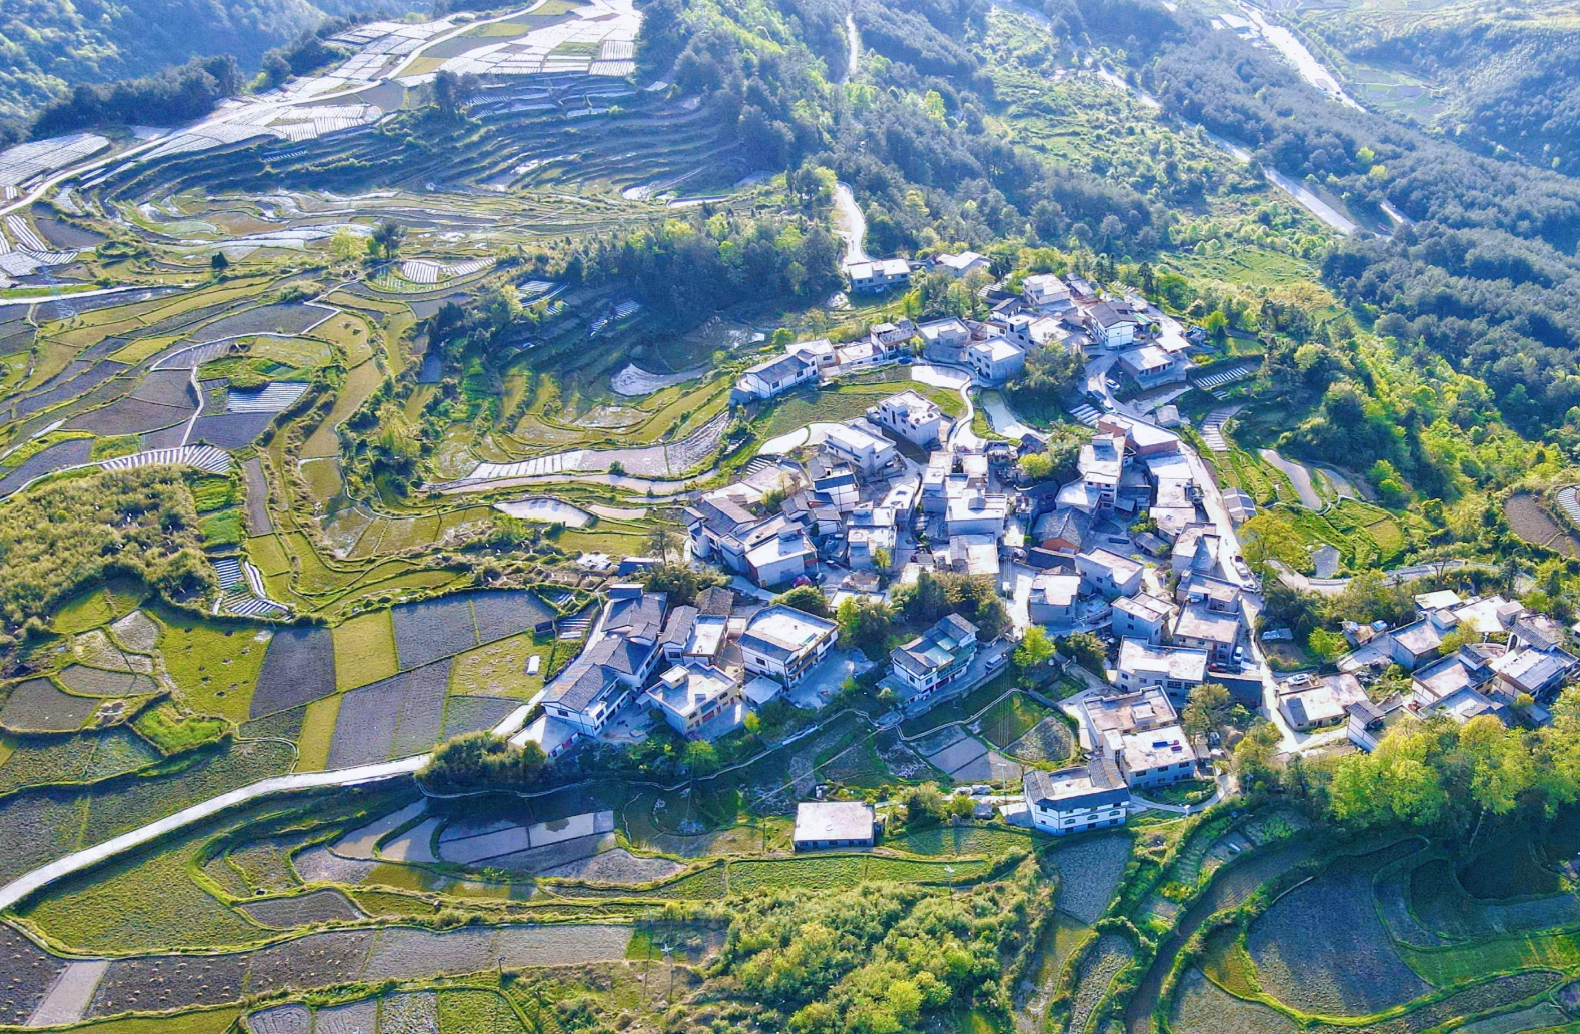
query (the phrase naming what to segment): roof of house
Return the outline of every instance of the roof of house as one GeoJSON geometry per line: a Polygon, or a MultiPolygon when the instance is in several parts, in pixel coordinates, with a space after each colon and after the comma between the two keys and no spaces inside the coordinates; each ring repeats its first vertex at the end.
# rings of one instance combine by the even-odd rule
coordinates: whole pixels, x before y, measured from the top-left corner
{"type": "Polygon", "coordinates": [[[1232,645],[1238,640],[1241,624],[1238,614],[1210,610],[1206,601],[1191,601],[1184,605],[1176,619],[1173,631],[1175,636],[1214,643],[1232,645]]]}
{"type": "Polygon", "coordinates": [[[715,586],[703,590],[696,595],[695,604],[700,614],[728,617],[734,606],[735,594],[729,587],[715,586]]]}
{"type": "Polygon", "coordinates": [[[1122,472],[1124,462],[1125,434],[1115,433],[1097,435],[1082,445],[1078,457],[1078,468],[1083,477],[1116,480],[1122,472]]]}
{"type": "Polygon", "coordinates": [[[743,370],[743,376],[755,375],[765,380],[774,380],[786,375],[799,376],[807,374],[812,368],[811,364],[798,353],[786,353],[766,359],[743,370]]]}
{"type": "Polygon", "coordinates": [[[1122,737],[1122,755],[1126,770],[1133,773],[1149,771],[1183,762],[1193,762],[1197,756],[1181,726],[1172,725],[1152,730],[1129,733],[1122,737]]]}
{"type": "Polygon", "coordinates": [[[1132,597],[1126,597],[1116,600],[1113,604],[1113,609],[1129,614],[1140,620],[1151,622],[1162,622],[1167,620],[1174,607],[1167,601],[1151,595],[1143,593],[1132,597]]]}
{"type": "Polygon", "coordinates": [[[1390,634],[1396,642],[1417,657],[1434,651],[1440,646],[1442,637],[1440,629],[1432,622],[1424,618],[1394,630],[1390,634]]]}
{"type": "Polygon", "coordinates": [[[1353,675],[1345,674],[1302,684],[1298,689],[1286,692],[1280,689],[1279,703],[1296,726],[1327,723],[1342,719],[1352,704],[1366,699],[1365,691],[1353,675]]]}
{"type": "Polygon", "coordinates": [[[1012,360],[1024,354],[1024,349],[1002,337],[993,337],[986,340],[972,345],[969,350],[971,353],[983,356],[988,362],[996,364],[1002,362],[1012,360]]]}
{"type": "Polygon", "coordinates": [[[710,665],[697,663],[676,664],[666,670],[655,684],[646,690],[646,695],[661,706],[675,714],[688,717],[706,708],[709,704],[732,691],[738,684],[739,680],[710,665]]]}
{"type": "Polygon", "coordinates": [[[666,645],[682,645],[688,642],[691,637],[699,612],[695,606],[681,605],[672,609],[664,625],[660,642],[666,645]]]}
{"type": "Polygon", "coordinates": [[[1163,689],[1156,686],[1149,686],[1127,693],[1087,694],[1081,703],[1096,739],[1102,740],[1109,731],[1125,733],[1144,727],[1172,724],[1178,715],[1163,689]]]}
{"type": "Polygon", "coordinates": [[[978,630],[976,626],[957,614],[950,613],[941,618],[922,635],[890,652],[893,663],[918,676],[923,676],[952,664],[962,648],[975,640],[978,630]]]}
{"type": "Polygon", "coordinates": [[[966,251],[958,254],[942,253],[935,256],[935,263],[956,270],[962,270],[980,262],[987,262],[987,257],[973,251],[966,251]]]}
{"type": "Polygon", "coordinates": [[[1111,328],[1126,323],[1134,324],[1138,322],[1134,314],[1128,311],[1121,311],[1108,301],[1095,303],[1088,311],[1089,318],[1095,323],[1106,328],[1111,328]]]}
{"type": "Polygon", "coordinates": [[[740,643],[742,648],[780,659],[789,659],[812,645],[824,636],[837,629],[837,623],[776,603],[764,608],[748,619],[740,643]]]}
{"type": "Polygon", "coordinates": [[[587,663],[574,678],[556,684],[555,690],[546,697],[547,701],[559,704],[572,711],[583,711],[599,698],[601,694],[618,683],[619,673],[615,668],[599,663],[587,663]]]}
{"type": "Polygon", "coordinates": [[[1030,601],[1056,607],[1070,607],[1079,596],[1081,581],[1080,575],[1070,574],[1060,574],[1044,572],[1039,574],[1032,580],[1030,601]]]}
{"type": "Polygon", "coordinates": [[[874,836],[875,810],[872,806],[859,802],[803,802],[798,805],[793,840],[799,843],[809,842],[867,840],[874,836]]]}
{"type": "Polygon", "coordinates": [[[853,280],[871,279],[875,276],[888,276],[909,275],[910,267],[907,259],[897,258],[881,259],[850,263],[846,268],[853,280]]]}
{"type": "Polygon", "coordinates": [[[1091,808],[1128,803],[1130,794],[1115,764],[1110,758],[1101,757],[1085,765],[1074,766],[1052,772],[1036,770],[1027,773],[1023,780],[1023,788],[1027,801],[1034,805],[1049,806],[1062,810],[1080,807],[1091,808]]]}
{"type": "Polygon", "coordinates": [[[1491,661],[1495,671],[1523,691],[1535,693],[1545,689],[1559,680],[1576,665],[1576,658],[1562,650],[1543,650],[1522,648],[1491,661]]]}
{"type": "Polygon", "coordinates": [[[1076,554],[1077,564],[1081,562],[1107,570],[1111,578],[1117,583],[1126,582],[1140,574],[1142,570],[1142,564],[1135,560],[1099,547],[1076,554]]]}
{"type": "Polygon", "coordinates": [[[825,429],[825,441],[839,445],[846,451],[852,454],[859,454],[870,451],[877,455],[886,451],[894,451],[894,445],[889,439],[850,424],[832,424],[825,429]]]}
{"type": "Polygon", "coordinates": [[[1118,665],[1121,671],[1148,674],[1178,680],[1200,682],[1206,677],[1207,655],[1205,651],[1186,648],[1153,646],[1142,640],[1126,637],[1121,644],[1118,665]]]}
{"type": "Polygon", "coordinates": [[[1060,507],[1042,514],[1037,520],[1034,529],[1033,537],[1042,541],[1053,539],[1060,539],[1071,544],[1078,550],[1093,524],[1095,519],[1091,513],[1072,507],[1060,507]]]}
{"type": "Polygon", "coordinates": [[[1428,703],[1440,700],[1464,688],[1476,688],[1486,682],[1490,674],[1478,656],[1462,649],[1447,656],[1435,660],[1416,671],[1412,677],[1416,693],[1428,703]]]}
{"type": "Polygon", "coordinates": [[[1451,590],[1444,589],[1415,595],[1414,600],[1416,607],[1422,611],[1427,611],[1452,608],[1458,606],[1463,602],[1459,594],[1451,590]]]}

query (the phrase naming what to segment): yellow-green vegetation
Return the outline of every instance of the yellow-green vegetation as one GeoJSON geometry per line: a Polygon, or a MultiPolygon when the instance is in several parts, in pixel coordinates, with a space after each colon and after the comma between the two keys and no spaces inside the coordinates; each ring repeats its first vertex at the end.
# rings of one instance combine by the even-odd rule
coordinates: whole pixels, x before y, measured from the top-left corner
{"type": "Polygon", "coordinates": [[[137,716],[133,723],[136,730],[166,754],[173,754],[216,741],[224,734],[228,727],[224,720],[196,715],[185,714],[167,701],[146,709],[137,716]]]}
{"type": "Polygon", "coordinates": [[[487,695],[526,699],[538,690],[552,673],[551,662],[558,653],[569,659],[577,644],[558,644],[551,633],[540,638],[529,631],[464,652],[455,658],[451,674],[450,691],[455,694],[487,695]],[[528,659],[536,654],[541,660],[538,674],[530,676],[526,674],[528,659]]]}
{"type": "Polygon", "coordinates": [[[103,589],[97,587],[83,592],[67,601],[56,610],[51,625],[54,631],[63,634],[73,634],[106,624],[115,617],[109,598],[103,589]]]}
{"type": "Polygon", "coordinates": [[[9,498],[0,509],[0,555],[5,557],[6,577],[0,580],[0,620],[12,627],[35,615],[42,618],[84,584],[99,582],[111,575],[134,574],[169,595],[185,595],[205,588],[213,575],[196,547],[196,514],[192,496],[178,471],[156,467],[125,471],[109,471],[49,481],[9,498]]]}
{"type": "Polygon", "coordinates": [[[327,765],[334,730],[343,698],[340,693],[314,701],[307,706],[300,737],[298,742],[299,756],[297,771],[322,771],[327,765]]]}
{"type": "Polygon", "coordinates": [[[157,845],[144,852],[124,857],[69,880],[19,909],[19,916],[35,925],[44,935],[77,951],[123,953],[160,950],[182,945],[211,946],[246,944],[263,936],[263,930],[210,894],[194,878],[196,858],[202,846],[186,840],[176,845],[157,845]]]}
{"type": "Polygon", "coordinates": [[[71,1028],[74,1034],[229,1034],[236,1029],[241,1012],[234,1005],[182,1012],[173,1015],[153,1017],[134,1017],[93,1021],[71,1028]]]}
{"type": "Polygon", "coordinates": [[[355,616],[334,627],[333,634],[337,690],[346,690],[369,684],[395,674],[399,667],[389,609],[381,609],[355,616]]]}
{"type": "Polygon", "coordinates": [[[930,398],[948,415],[958,415],[964,411],[964,404],[957,393],[911,380],[908,368],[901,367],[898,372],[887,370],[841,378],[826,387],[813,387],[788,396],[776,403],[761,431],[763,438],[774,437],[814,422],[839,422],[865,415],[867,409],[896,392],[909,389],[917,391],[930,398]]]}
{"type": "Polygon", "coordinates": [[[1352,572],[1389,567],[1410,542],[1400,518],[1379,507],[1346,498],[1321,514],[1299,507],[1280,507],[1263,511],[1246,523],[1242,530],[1247,557],[1255,564],[1266,558],[1275,559],[1294,570],[1307,574],[1314,573],[1310,550],[1324,544],[1331,545],[1339,551],[1344,569],[1352,572]]]}
{"type": "Polygon", "coordinates": [[[155,613],[163,627],[160,648],[166,668],[186,702],[196,712],[220,716],[239,723],[248,719],[252,692],[268,645],[268,632],[242,622],[225,622],[169,611],[160,611],[155,613]]]}

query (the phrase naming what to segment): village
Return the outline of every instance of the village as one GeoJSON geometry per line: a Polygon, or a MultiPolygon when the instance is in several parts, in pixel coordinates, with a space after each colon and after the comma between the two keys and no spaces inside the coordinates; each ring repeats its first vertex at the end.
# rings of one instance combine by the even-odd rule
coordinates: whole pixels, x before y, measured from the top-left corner
{"type": "MultiPolygon", "coordinates": [[[[736,400],[749,405],[881,364],[910,364],[917,382],[991,389],[1019,373],[1032,349],[1077,349],[1086,363],[1089,404],[1071,412],[1091,429],[1068,481],[1028,479],[1023,460],[1047,449],[1045,437],[1017,422],[1020,438],[985,440],[918,390],[900,390],[852,420],[815,424],[784,443],[767,443],[739,481],[698,495],[685,507],[684,564],[721,571],[730,581],[678,606],[633,579],[613,584],[584,652],[541,694],[542,714],[511,741],[536,743],[551,758],[587,741],[634,743],[658,716],[685,738],[711,740],[741,728],[749,713],[782,695],[801,710],[820,710],[854,677],[869,673],[895,710],[872,720],[891,724],[970,691],[1004,672],[1017,643],[1034,627],[1054,641],[1090,633],[1106,650],[1100,670],[1055,657],[1076,692],[1058,702],[1078,732],[1080,764],[1025,770],[1015,786],[960,785],[984,813],[1057,836],[1122,824],[1137,809],[1192,810],[1148,799],[1147,794],[1190,779],[1217,783],[1200,810],[1235,790],[1221,739],[1188,733],[1180,717],[1198,686],[1223,687],[1231,703],[1276,725],[1284,753],[1321,749],[1372,749],[1391,725],[1441,711],[1463,723],[1480,714],[1540,723],[1542,707],[1580,665],[1560,624],[1501,596],[1466,598],[1445,589],[1417,596],[1419,619],[1400,628],[1345,626],[1353,650],[1328,674],[1273,675],[1258,643],[1288,635],[1261,620],[1261,585],[1242,555],[1236,529],[1257,512],[1248,494],[1221,488],[1178,428],[1183,422],[1164,391],[1147,408],[1115,399],[1107,372],[1117,365],[1144,389],[1185,383],[1192,365],[1186,353],[1201,336],[1136,296],[1111,297],[1080,279],[1033,273],[1015,295],[996,290],[988,318],[881,322],[860,342],[798,341],[744,369],[736,382],[736,400]],[[879,665],[840,641],[839,608],[848,601],[888,601],[896,591],[943,573],[991,583],[1011,620],[994,636],[954,612],[893,648],[879,665]],[[818,589],[826,606],[800,609],[778,595],[804,586],[818,589]],[[1408,685],[1383,695],[1367,688],[1408,685]]],[[[870,845],[883,819],[868,803],[818,800],[799,805],[797,848],[870,845]]],[[[854,291],[879,291],[905,283],[916,264],[895,258],[847,265],[854,291]]],[[[987,267],[985,257],[969,252],[935,258],[934,265],[962,277],[987,267]]],[[[660,558],[628,558],[620,570],[638,576],[660,558]]]]}

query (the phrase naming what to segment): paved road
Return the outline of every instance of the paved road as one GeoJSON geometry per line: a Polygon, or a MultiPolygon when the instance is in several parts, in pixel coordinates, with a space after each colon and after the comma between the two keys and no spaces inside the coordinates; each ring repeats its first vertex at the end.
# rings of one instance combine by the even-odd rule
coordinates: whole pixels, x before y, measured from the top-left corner
{"type": "Polygon", "coordinates": [[[1312,482],[1310,471],[1302,465],[1285,459],[1275,449],[1265,448],[1258,451],[1262,458],[1289,477],[1301,503],[1310,509],[1317,510],[1323,509],[1323,502],[1312,482]]]}
{"type": "Polygon", "coordinates": [[[844,262],[848,264],[867,260],[868,256],[864,249],[864,240],[866,229],[866,220],[849,186],[842,182],[835,185],[835,228],[846,243],[844,262]]]}
{"type": "MultiPolygon", "coordinates": [[[[1392,585],[1449,571],[1467,568],[1495,572],[1499,569],[1496,565],[1474,561],[1451,559],[1438,563],[1425,563],[1407,566],[1384,572],[1385,579],[1392,585]]],[[[1337,595],[1345,589],[1352,579],[1348,577],[1322,579],[1308,577],[1275,562],[1274,566],[1279,572],[1280,580],[1292,588],[1329,595],[1337,595]]]]}

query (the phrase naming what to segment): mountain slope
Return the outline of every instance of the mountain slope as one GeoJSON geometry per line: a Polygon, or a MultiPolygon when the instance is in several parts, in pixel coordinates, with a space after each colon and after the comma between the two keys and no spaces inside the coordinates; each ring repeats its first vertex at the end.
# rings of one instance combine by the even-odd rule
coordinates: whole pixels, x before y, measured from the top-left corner
{"type": "Polygon", "coordinates": [[[327,16],[339,16],[375,7],[395,15],[431,7],[427,0],[320,0],[312,4],[305,0],[9,0],[0,6],[0,117],[24,116],[76,85],[146,75],[192,57],[227,53],[235,55],[245,70],[255,69],[264,51],[318,25],[327,16]]]}

